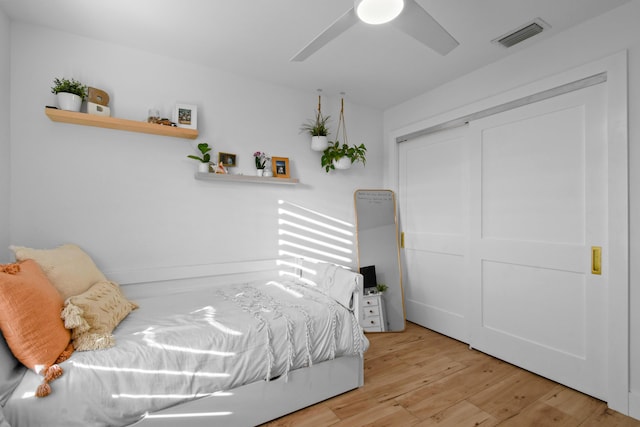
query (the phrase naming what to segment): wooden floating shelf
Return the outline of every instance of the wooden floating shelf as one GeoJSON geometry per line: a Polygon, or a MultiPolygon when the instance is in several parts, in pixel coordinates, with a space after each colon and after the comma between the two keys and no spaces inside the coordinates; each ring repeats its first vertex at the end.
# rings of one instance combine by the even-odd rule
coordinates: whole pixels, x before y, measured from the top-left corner
{"type": "Polygon", "coordinates": [[[198,131],[194,129],[175,127],[111,117],[95,115],[85,113],[75,112],[46,107],[45,114],[53,121],[80,125],[97,127],[128,131],[189,139],[196,139],[198,136],[198,131]]]}
{"type": "Polygon", "coordinates": [[[195,179],[199,180],[210,181],[242,182],[249,183],[269,184],[290,185],[295,185],[299,183],[299,179],[270,177],[266,177],[243,175],[219,174],[200,172],[195,172],[195,179]]]}

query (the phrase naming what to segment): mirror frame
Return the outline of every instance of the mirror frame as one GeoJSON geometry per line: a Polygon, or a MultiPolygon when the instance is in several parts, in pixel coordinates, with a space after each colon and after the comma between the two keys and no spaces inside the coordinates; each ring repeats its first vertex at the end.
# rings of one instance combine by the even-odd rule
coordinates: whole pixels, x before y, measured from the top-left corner
{"type": "MultiPolygon", "coordinates": [[[[398,285],[400,290],[399,295],[402,308],[402,328],[398,328],[391,330],[387,330],[384,332],[403,332],[406,328],[406,311],[404,298],[403,277],[401,259],[398,213],[396,197],[394,191],[386,189],[356,189],[354,192],[354,206],[355,220],[356,242],[357,259],[358,273],[362,267],[361,262],[360,233],[358,215],[358,194],[361,192],[372,192],[389,193],[393,204],[393,217],[395,236],[395,250],[397,262],[398,274],[398,285]]],[[[398,319],[395,320],[399,323],[398,319]]]]}

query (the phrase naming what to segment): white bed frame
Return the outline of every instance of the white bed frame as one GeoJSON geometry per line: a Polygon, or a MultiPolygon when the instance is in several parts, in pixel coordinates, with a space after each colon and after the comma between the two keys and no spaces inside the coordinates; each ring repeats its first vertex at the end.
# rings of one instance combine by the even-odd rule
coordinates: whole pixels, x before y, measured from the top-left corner
{"type": "MultiPolygon", "coordinates": [[[[256,426],[357,388],[364,384],[364,357],[350,356],[315,364],[310,367],[299,369],[289,372],[288,376],[269,381],[259,381],[208,397],[192,401],[149,414],[141,420],[133,424],[137,427],[182,426],[232,427],[239,426],[256,426]]],[[[358,289],[353,295],[354,311],[358,319],[362,319],[362,293],[363,279],[360,274],[353,273],[358,283],[358,289]]],[[[261,274],[259,265],[247,276],[248,265],[242,267],[245,278],[253,279],[261,274]]],[[[233,273],[220,280],[234,282],[238,281],[238,275],[233,273]]],[[[273,270],[273,262],[268,262],[269,269],[273,270]]]]}
{"type": "Polygon", "coordinates": [[[359,357],[342,357],[334,360],[316,364],[311,367],[289,372],[288,379],[280,378],[276,380],[255,382],[217,395],[189,402],[151,414],[133,425],[140,426],[226,426],[256,426],[356,388],[363,386],[363,359],[359,357]]]}

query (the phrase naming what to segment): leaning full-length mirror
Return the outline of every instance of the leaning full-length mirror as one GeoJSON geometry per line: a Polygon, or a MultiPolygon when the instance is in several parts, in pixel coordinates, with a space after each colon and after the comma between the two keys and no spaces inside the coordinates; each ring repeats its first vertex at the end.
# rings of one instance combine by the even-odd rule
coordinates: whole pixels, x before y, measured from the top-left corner
{"type": "Polygon", "coordinates": [[[376,332],[401,331],[405,329],[405,313],[400,260],[396,203],[394,191],[389,190],[356,190],[354,194],[359,268],[364,277],[364,316],[362,324],[366,332],[376,332]]]}

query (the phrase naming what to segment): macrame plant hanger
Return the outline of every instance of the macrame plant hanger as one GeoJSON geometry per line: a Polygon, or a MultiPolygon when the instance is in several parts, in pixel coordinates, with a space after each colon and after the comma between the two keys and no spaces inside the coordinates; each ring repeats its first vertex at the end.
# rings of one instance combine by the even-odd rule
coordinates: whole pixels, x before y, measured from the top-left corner
{"type": "MultiPolygon", "coordinates": [[[[344,142],[340,145],[344,144],[348,145],[348,141],[346,129],[346,123],[344,117],[344,97],[342,97],[341,100],[341,108],[339,117],[339,121],[336,133],[336,142],[339,142],[339,137],[341,131],[343,136],[344,142]]],[[[340,94],[344,96],[344,92],[340,94]]]]}
{"type": "MultiPolygon", "coordinates": [[[[328,139],[326,135],[321,134],[315,135],[312,130],[311,145],[311,149],[314,151],[324,151],[328,146],[328,139]]],[[[318,89],[318,102],[315,123],[312,127],[317,127],[321,126],[326,129],[325,125],[327,118],[322,117],[321,105],[321,101],[322,89],[318,89]]]]}

